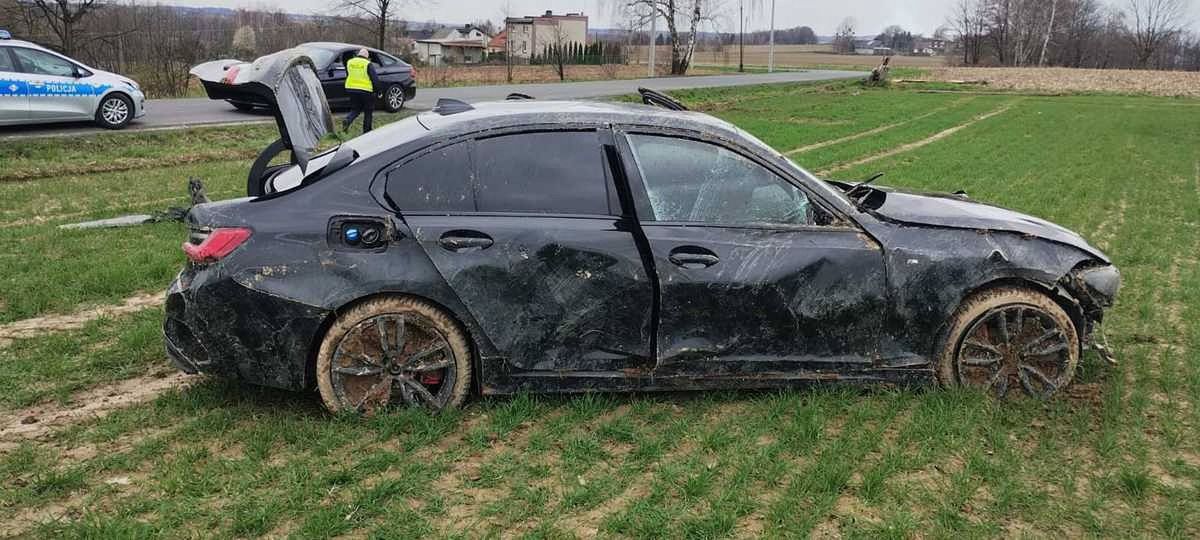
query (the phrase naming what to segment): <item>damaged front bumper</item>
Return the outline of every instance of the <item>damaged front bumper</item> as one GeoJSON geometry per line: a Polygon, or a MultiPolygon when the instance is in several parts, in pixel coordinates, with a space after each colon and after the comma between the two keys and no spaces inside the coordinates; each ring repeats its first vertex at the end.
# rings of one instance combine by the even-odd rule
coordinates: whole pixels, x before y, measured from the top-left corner
{"type": "Polygon", "coordinates": [[[1102,326],[1104,310],[1113,306],[1121,285],[1121,277],[1117,268],[1110,264],[1078,267],[1061,280],[1061,284],[1070,294],[1077,304],[1084,318],[1085,326],[1083,334],[1083,344],[1094,351],[1111,364],[1116,364],[1116,359],[1108,343],[1102,326]]]}
{"type": "Polygon", "coordinates": [[[182,271],[168,290],[163,331],[166,351],[175,367],[186,373],[202,373],[241,380],[255,384],[291,390],[304,390],[313,386],[310,366],[311,351],[318,341],[323,324],[329,314],[327,310],[260,292],[243,286],[233,279],[222,275],[218,268],[189,268],[182,271]]]}

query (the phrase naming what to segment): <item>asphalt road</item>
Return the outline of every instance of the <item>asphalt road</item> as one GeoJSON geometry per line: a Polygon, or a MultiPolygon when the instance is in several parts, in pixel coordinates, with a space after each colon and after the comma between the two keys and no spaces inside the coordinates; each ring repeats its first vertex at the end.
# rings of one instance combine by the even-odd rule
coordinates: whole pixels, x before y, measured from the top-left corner
{"type": "MultiPolygon", "coordinates": [[[[695,88],[740,86],[771,83],[806,82],[862,77],[867,75],[863,72],[826,70],[783,71],[770,74],[743,74],[600,81],[419,89],[416,98],[408,103],[409,107],[422,110],[432,108],[439,98],[450,98],[473,102],[504,99],[509,93],[518,92],[540,99],[586,99],[634,93],[639,86],[662,91],[695,88]]],[[[205,125],[269,121],[271,117],[263,112],[239,112],[227,103],[202,98],[151,100],[147,101],[147,115],[133,122],[125,131],[168,129],[205,125]]],[[[73,123],[39,126],[0,127],[0,140],[50,136],[67,136],[106,131],[85,123],[73,123]]]]}

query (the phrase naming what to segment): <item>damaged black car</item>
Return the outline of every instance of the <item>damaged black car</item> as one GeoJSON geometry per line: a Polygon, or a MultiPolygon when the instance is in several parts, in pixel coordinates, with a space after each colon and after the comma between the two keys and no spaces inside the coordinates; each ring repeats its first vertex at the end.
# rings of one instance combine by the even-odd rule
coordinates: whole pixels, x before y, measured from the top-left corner
{"type": "Polygon", "coordinates": [[[970,386],[999,397],[1016,394],[1046,398],[1067,387],[1119,289],[1120,275],[1106,256],[1077,234],[1051,223],[955,195],[918,194],[868,183],[821,181],[736,126],[684,108],[661,93],[643,92],[646,105],[516,100],[474,104],[445,100],[436,107],[315,155],[312,148],[331,123],[310,63],[301,54],[283,54],[257,79],[239,81],[224,90],[277,93],[282,146],[292,153],[292,163],[256,169],[249,180],[254,197],[197,205],[188,214],[187,264],[170,288],[164,329],[168,350],[177,367],[292,390],[317,390],[328,409],[365,411],[399,404],[439,410],[459,405],[472,394],[786,387],[813,381],[970,386]]]}

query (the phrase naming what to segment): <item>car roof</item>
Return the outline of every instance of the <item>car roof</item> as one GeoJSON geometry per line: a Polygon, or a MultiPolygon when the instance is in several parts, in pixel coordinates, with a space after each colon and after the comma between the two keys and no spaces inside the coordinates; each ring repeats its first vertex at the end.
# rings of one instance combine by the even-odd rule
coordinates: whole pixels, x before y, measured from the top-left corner
{"type": "Polygon", "coordinates": [[[365,48],[377,51],[378,49],[369,46],[335,42],[309,42],[298,45],[297,47],[306,47],[335,50],[359,48],[365,48]]]}
{"type": "Polygon", "coordinates": [[[438,108],[380,128],[355,139],[349,143],[364,158],[395,148],[401,141],[405,142],[426,137],[436,137],[476,131],[534,126],[581,124],[620,124],[691,130],[736,140],[757,141],[754,137],[726,121],[698,112],[675,111],[640,104],[591,101],[562,101],[508,100],[468,104],[460,102],[452,102],[464,110],[450,114],[437,112],[438,108]]]}
{"type": "Polygon", "coordinates": [[[20,46],[53,53],[59,55],[65,56],[58,52],[32,42],[14,39],[9,39],[5,40],[0,40],[0,46],[20,46]]]}

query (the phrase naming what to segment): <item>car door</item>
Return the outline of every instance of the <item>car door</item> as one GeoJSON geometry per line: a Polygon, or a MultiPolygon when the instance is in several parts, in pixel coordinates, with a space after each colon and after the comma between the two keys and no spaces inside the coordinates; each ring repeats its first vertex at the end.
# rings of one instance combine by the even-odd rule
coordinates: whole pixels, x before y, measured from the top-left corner
{"type": "Polygon", "coordinates": [[[19,72],[14,60],[9,51],[10,47],[0,47],[0,124],[19,124],[29,120],[28,96],[28,85],[25,74],[19,72]]]}
{"type": "Polygon", "coordinates": [[[627,133],[624,152],[635,196],[639,199],[639,217],[654,260],[660,292],[656,375],[728,376],[735,377],[863,368],[871,366],[877,354],[885,304],[885,274],[879,245],[843,219],[826,210],[797,183],[748,154],[722,143],[674,134],[627,133]]]}
{"type": "Polygon", "coordinates": [[[604,372],[617,377],[630,370],[648,370],[653,367],[652,322],[653,287],[634,236],[635,227],[622,214],[600,138],[612,133],[583,128],[579,130],[504,133],[452,144],[421,155],[387,173],[387,194],[427,254],[498,350],[517,371],[526,370],[552,375],[574,372],[604,372]]]}
{"type": "Polygon", "coordinates": [[[96,106],[96,96],[106,88],[98,88],[76,76],[83,74],[82,69],[72,62],[62,57],[43,51],[22,47],[13,47],[12,51],[18,66],[27,78],[28,86],[30,118],[35,121],[44,120],[88,120],[94,117],[96,106]]]}
{"type": "Polygon", "coordinates": [[[332,105],[342,105],[348,98],[345,88],[347,73],[345,62],[354,55],[355,51],[346,50],[337,52],[328,66],[317,70],[327,98],[332,105]]]}

